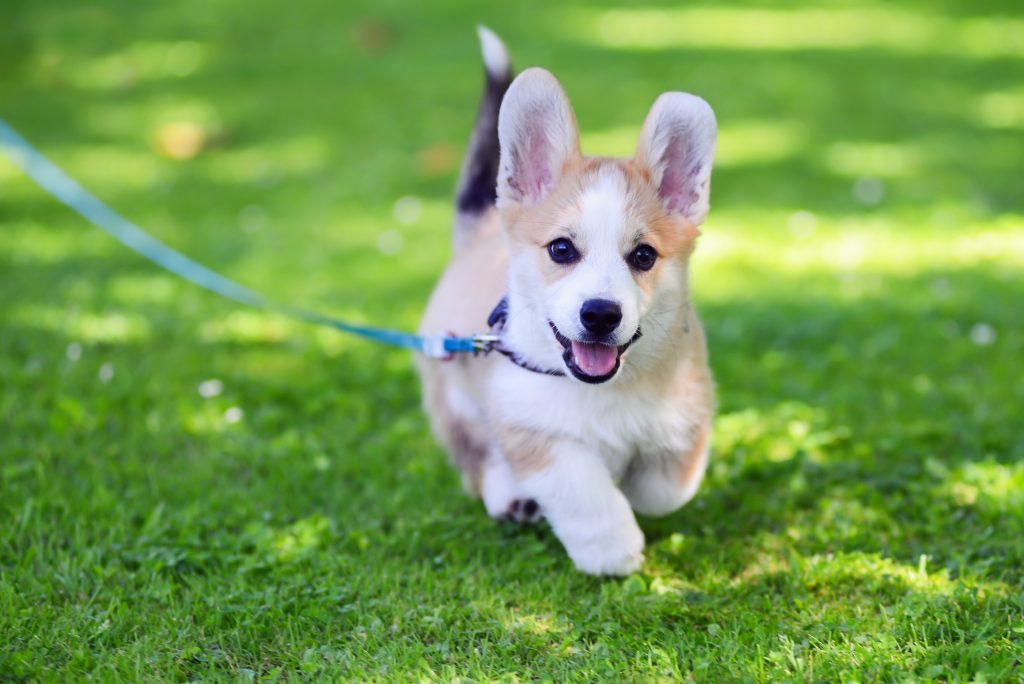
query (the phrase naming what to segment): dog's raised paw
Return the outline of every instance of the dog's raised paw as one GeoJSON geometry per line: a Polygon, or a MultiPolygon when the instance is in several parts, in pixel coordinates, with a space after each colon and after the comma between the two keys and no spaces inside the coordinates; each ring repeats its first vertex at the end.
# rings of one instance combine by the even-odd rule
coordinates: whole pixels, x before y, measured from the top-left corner
{"type": "Polygon", "coordinates": [[[514,523],[521,525],[535,524],[541,520],[543,516],[540,507],[535,500],[527,498],[524,499],[516,498],[509,503],[508,508],[505,513],[498,517],[498,521],[514,523]]]}

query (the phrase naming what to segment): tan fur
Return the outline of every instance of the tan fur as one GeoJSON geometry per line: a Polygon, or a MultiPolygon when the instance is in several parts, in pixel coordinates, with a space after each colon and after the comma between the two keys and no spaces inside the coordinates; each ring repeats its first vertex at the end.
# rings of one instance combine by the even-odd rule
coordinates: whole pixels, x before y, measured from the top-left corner
{"type": "Polygon", "coordinates": [[[675,481],[681,485],[685,485],[703,476],[708,456],[710,437],[715,407],[714,385],[707,359],[706,342],[703,331],[695,316],[691,316],[690,331],[687,335],[692,341],[682,366],[674,381],[673,396],[684,402],[687,409],[698,421],[693,430],[692,444],[691,448],[678,455],[677,459],[670,464],[669,472],[675,481]]]}
{"type": "Polygon", "coordinates": [[[674,473],[674,480],[681,485],[686,485],[693,481],[695,477],[703,474],[703,468],[709,446],[710,422],[705,422],[694,429],[693,448],[681,455],[675,464],[674,473]]]}
{"type": "Polygon", "coordinates": [[[527,428],[509,425],[495,425],[495,438],[510,467],[515,475],[521,479],[546,469],[550,462],[549,450],[550,436],[527,428]]]}
{"type": "Polygon", "coordinates": [[[504,296],[506,287],[508,254],[497,210],[492,210],[479,222],[474,235],[468,237],[464,246],[457,250],[431,296],[420,329],[422,333],[453,332],[459,334],[481,333],[486,326],[486,318],[499,299],[504,296]]]}
{"type": "MultiPolygon", "coordinates": [[[[507,253],[496,210],[482,220],[475,233],[468,235],[464,246],[458,249],[432,295],[419,330],[421,335],[452,334],[463,336],[486,332],[486,321],[490,312],[505,293],[507,253]]],[[[460,415],[452,406],[448,396],[450,391],[461,392],[469,402],[481,408],[486,404],[482,393],[492,364],[504,362],[494,355],[487,357],[460,355],[444,363],[422,357],[417,360],[424,387],[424,404],[435,435],[448,451],[454,463],[463,474],[463,485],[471,494],[479,494],[481,470],[490,442],[490,430],[482,416],[460,415]]]]}

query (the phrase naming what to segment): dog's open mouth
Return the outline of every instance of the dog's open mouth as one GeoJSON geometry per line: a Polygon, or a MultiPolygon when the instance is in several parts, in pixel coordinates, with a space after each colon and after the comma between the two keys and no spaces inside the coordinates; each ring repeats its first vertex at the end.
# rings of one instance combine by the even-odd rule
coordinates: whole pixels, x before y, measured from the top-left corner
{"type": "Polygon", "coordinates": [[[581,341],[571,340],[563,335],[553,323],[548,321],[556,339],[563,348],[563,359],[567,367],[574,377],[586,383],[599,384],[607,381],[615,376],[621,364],[622,356],[629,346],[642,336],[640,330],[626,343],[618,346],[594,341],[581,341]]]}

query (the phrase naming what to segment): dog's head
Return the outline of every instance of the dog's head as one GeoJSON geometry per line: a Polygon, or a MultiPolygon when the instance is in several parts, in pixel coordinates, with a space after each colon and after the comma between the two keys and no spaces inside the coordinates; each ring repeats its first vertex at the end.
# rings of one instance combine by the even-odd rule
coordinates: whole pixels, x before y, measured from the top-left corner
{"type": "Polygon", "coordinates": [[[643,345],[651,352],[672,342],[671,336],[685,325],[687,298],[687,261],[708,209],[711,167],[716,137],[716,122],[709,104],[695,96],[673,91],[658,98],[645,121],[633,159],[585,158],[581,156],[577,125],[570,105],[558,81],[547,71],[534,68],[521,73],[506,93],[499,116],[500,162],[497,191],[498,203],[509,238],[511,293],[529,315],[543,320],[544,333],[531,342],[530,354],[543,359],[557,352],[574,378],[591,384],[607,381],[618,373],[625,350],[644,333],[643,345]]]}

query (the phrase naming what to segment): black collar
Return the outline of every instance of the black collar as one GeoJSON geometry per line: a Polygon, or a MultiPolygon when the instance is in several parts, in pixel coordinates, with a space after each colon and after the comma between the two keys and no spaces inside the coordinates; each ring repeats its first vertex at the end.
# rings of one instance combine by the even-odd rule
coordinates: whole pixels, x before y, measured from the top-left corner
{"type": "Polygon", "coordinates": [[[563,377],[567,374],[560,370],[544,369],[533,365],[521,359],[515,352],[503,348],[498,344],[492,349],[506,357],[513,363],[518,366],[529,371],[550,376],[563,377]]]}
{"type": "MultiPolygon", "coordinates": [[[[491,349],[503,355],[516,365],[526,370],[540,374],[557,377],[565,377],[566,373],[560,370],[539,368],[522,359],[514,351],[504,348],[499,341],[491,349]]],[[[508,310],[508,297],[504,296],[489,315],[487,321],[488,325],[491,329],[492,334],[499,335],[507,322],[508,310]]]]}

